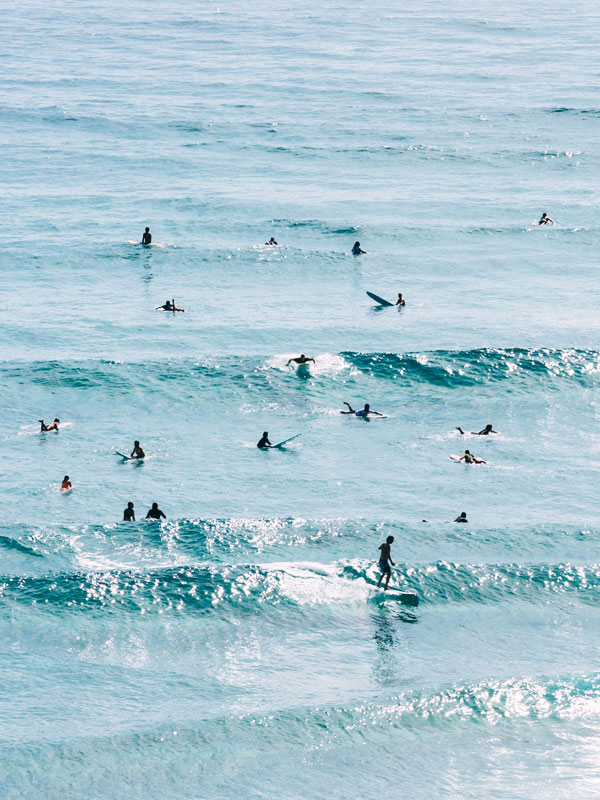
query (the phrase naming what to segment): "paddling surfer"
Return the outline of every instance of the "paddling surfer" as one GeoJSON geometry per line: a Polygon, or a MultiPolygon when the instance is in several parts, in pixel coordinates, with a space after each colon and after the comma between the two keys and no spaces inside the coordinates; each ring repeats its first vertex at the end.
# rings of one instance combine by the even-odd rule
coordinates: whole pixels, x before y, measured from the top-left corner
{"type": "Polygon", "coordinates": [[[385,574],[386,580],[384,590],[387,590],[391,574],[391,566],[395,566],[395,565],[391,557],[391,545],[394,541],[394,536],[388,536],[385,542],[380,545],[378,549],[380,551],[379,562],[378,567],[379,565],[380,576],[377,585],[378,589],[385,574]]]}
{"type": "Polygon", "coordinates": [[[155,311],[161,309],[165,311],[180,312],[184,312],[185,310],[181,308],[176,307],[175,302],[173,297],[172,301],[167,299],[164,305],[159,306],[155,307],[155,311]]]}
{"type": "Polygon", "coordinates": [[[365,252],[361,247],[359,241],[356,241],[352,248],[352,254],[355,255],[366,254],[366,250],[365,252]]]}
{"type": "Polygon", "coordinates": [[[466,512],[461,512],[459,516],[453,521],[456,523],[466,523],[468,522],[466,514],[466,512]]]}
{"type": "Polygon", "coordinates": [[[303,365],[309,362],[316,363],[315,359],[308,357],[302,354],[298,357],[294,358],[290,358],[285,366],[289,366],[293,361],[299,365],[303,365]]]}
{"type": "Polygon", "coordinates": [[[471,454],[469,450],[465,450],[465,453],[460,457],[459,461],[463,461],[467,464],[486,464],[487,462],[471,454]]]}
{"type": "Polygon", "coordinates": [[[551,224],[552,225],[556,222],[551,218],[544,212],[541,217],[541,218],[538,223],[538,226],[547,225],[551,224]]]}
{"type": "Polygon", "coordinates": [[[349,411],[340,411],[341,414],[353,414],[358,417],[366,418],[370,415],[384,416],[384,415],[371,409],[370,405],[367,403],[365,404],[363,409],[358,410],[354,410],[348,402],[344,401],[344,405],[348,407],[349,411]]]}
{"type": "MultiPolygon", "coordinates": [[[[472,436],[473,435],[485,436],[491,434],[498,434],[498,432],[493,429],[492,424],[487,424],[484,429],[478,432],[471,432],[472,436]]],[[[457,429],[461,435],[465,435],[464,430],[460,427],[456,425],[456,429],[457,429]]]]}
{"type": "Polygon", "coordinates": [[[41,425],[40,432],[58,431],[60,422],[59,418],[55,418],[53,422],[49,425],[45,425],[44,419],[40,419],[39,421],[41,425]]]}

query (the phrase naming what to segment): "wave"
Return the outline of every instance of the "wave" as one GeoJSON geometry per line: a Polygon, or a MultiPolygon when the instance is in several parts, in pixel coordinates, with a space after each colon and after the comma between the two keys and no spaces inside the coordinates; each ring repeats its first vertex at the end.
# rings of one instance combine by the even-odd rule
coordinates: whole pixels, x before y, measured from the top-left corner
{"type": "MultiPolygon", "coordinates": [[[[209,564],[141,569],[120,569],[98,572],[62,572],[33,576],[5,576],[0,579],[0,605],[40,605],[46,609],[138,613],[205,613],[225,609],[262,614],[269,610],[284,608],[286,612],[340,604],[384,603],[395,597],[373,591],[377,574],[373,561],[358,560],[329,564],[293,563],[262,565],[209,564]]],[[[600,585],[600,565],[548,564],[465,564],[440,561],[423,565],[398,565],[394,572],[394,584],[402,591],[416,591],[421,601],[429,605],[468,602],[480,604],[503,602],[511,598],[534,603],[540,596],[574,594],[581,602],[597,604],[600,585]]]]}

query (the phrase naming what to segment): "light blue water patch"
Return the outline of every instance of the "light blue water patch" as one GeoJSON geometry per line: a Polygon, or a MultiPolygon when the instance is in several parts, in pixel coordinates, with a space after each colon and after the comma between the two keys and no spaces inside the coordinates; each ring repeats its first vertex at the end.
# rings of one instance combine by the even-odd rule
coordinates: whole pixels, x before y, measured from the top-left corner
{"type": "Polygon", "coordinates": [[[598,796],[598,598],[600,567],[598,396],[600,368],[597,274],[598,190],[597,4],[394,3],[212,3],[34,3],[3,9],[0,114],[3,148],[0,206],[0,419],[0,627],[2,798],[316,798],[578,798],[598,796]],[[391,588],[419,596],[416,608],[376,589],[378,545],[393,535],[391,588]],[[386,418],[342,416],[346,401],[356,410],[368,403],[386,418]],[[274,443],[302,433],[279,451],[255,447],[265,430],[274,443]],[[402,291],[406,307],[378,307],[366,292],[394,301],[402,291]],[[467,449],[488,463],[477,467],[451,461],[467,449]],[[123,461],[137,438],[147,454],[143,461],[123,461]],[[69,423],[56,432],[40,432],[39,418],[69,423]],[[286,362],[303,352],[317,361],[300,370],[286,362]],[[168,517],[160,522],[143,519],[154,501],[168,517]],[[158,248],[135,245],[148,225],[158,248]],[[173,298],[184,314],[155,310],[173,298]],[[543,211],[555,220],[553,227],[536,225],[543,211]],[[121,521],[130,500],[138,520],[121,521]],[[67,474],[75,491],[58,491],[67,474]],[[497,434],[477,435],[490,422],[497,434]]]}

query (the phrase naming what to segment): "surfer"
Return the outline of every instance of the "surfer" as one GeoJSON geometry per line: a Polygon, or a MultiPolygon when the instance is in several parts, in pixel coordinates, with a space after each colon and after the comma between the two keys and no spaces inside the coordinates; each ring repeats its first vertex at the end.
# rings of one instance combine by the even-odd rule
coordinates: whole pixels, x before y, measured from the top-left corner
{"type": "Polygon", "coordinates": [[[135,521],[134,502],[130,501],[127,506],[123,513],[123,521],[135,521]]]}
{"type": "Polygon", "coordinates": [[[59,426],[60,422],[59,418],[55,418],[53,422],[49,425],[45,425],[44,419],[39,420],[41,427],[40,432],[46,432],[55,430],[59,430],[59,426]]]}
{"type": "Polygon", "coordinates": [[[344,405],[348,407],[349,411],[340,411],[340,413],[345,414],[354,414],[358,417],[363,417],[365,418],[371,415],[385,416],[384,415],[371,409],[370,405],[367,403],[365,404],[363,409],[357,410],[353,409],[348,402],[344,401],[344,405]]]}
{"type": "Polygon", "coordinates": [[[459,461],[463,461],[467,464],[486,464],[487,462],[471,454],[469,450],[465,450],[465,453],[460,457],[459,461]]]}
{"type": "Polygon", "coordinates": [[[146,245],[150,245],[152,241],[152,235],[151,235],[149,227],[146,227],[141,240],[141,244],[146,245]]]}
{"type": "Polygon", "coordinates": [[[538,226],[546,225],[551,224],[553,225],[556,222],[551,218],[544,212],[541,217],[541,218],[538,223],[538,226]]]}
{"type": "Polygon", "coordinates": [[[67,490],[72,488],[72,484],[70,480],[68,475],[65,475],[62,482],[61,486],[61,490],[67,490]]]}
{"type": "Polygon", "coordinates": [[[268,431],[264,431],[261,438],[257,444],[257,447],[261,449],[265,449],[273,446],[268,437],[268,431]]]}
{"type": "Polygon", "coordinates": [[[172,301],[167,299],[164,305],[159,306],[155,307],[155,311],[161,309],[165,311],[180,312],[184,312],[184,309],[176,307],[173,297],[172,301]]]}
{"type": "Polygon", "coordinates": [[[406,304],[404,299],[402,293],[398,293],[398,298],[395,304],[397,306],[405,306],[406,304]]]}
{"type": "Polygon", "coordinates": [[[165,518],[166,520],[166,515],[158,507],[157,502],[153,502],[151,508],[146,515],[146,519],[156,519],[165,518]]]}
{"type": "Polygon", "coordinates": [[[380,575],[377,587],[379,588],[384,575],[386,576],[386,580],[384,590],[387,590],[391,574],[391,566],[389,565],[396,566],[395,565],[391,557],[391,545],[394,541],[394,536],[388,536],[385,543],[381,544],[378,549],[380,551],[379,564],[380,575]]]}
{"type": "Polygon", "coordinates": [[[140,444],[138,440],[134,440],[134,447],[131,453],[130,458],[135,459],[145,459],[145,453],[140,444]]]}
{"type": "Polygon", "coordinates": [[[269,246],[278,245],[278,242],[273,238],[275,237],[271,237],[269,241],[265,242],[265,245],[269,246]]]}
{"type": "MultiPolygon", "coordinates": [[[[493,429],[492,424],[487,424],[484,429],[478,432],[471,432],[472,435],[488,435],[492,433],[497,434],[499,433],[493,429]]],[[[456,425],[456,429],[457,429],[461,435],[465,435],[464,430],[460,427],[456,425]]]]}
{"type": "Polygon", "coordinates": [[[357,255],[367,253],[361,248],[359,240],[358,242],[357,240],[352,248],[352,254],[356,256],[357,255]]]}
{"type": "Polygon", "coordinates": [[[289,366],[291,362],[295,362],[299,365],[303,365],[309,362],[317,363],[314,358],[306,357],[303,353],[298,357],[294,358],[290,358],[285,366],[289,366]]]}
{"type": "Polygon", "coordinates": [[[468,521],[466,516],[466,512],[461,512],[459,516],[453,521],[456,523],[467,523],[468,521]]]}

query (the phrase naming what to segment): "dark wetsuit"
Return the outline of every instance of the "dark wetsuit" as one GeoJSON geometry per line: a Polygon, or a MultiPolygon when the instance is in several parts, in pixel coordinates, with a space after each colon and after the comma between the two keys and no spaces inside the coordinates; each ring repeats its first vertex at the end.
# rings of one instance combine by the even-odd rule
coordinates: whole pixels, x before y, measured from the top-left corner
{"type": "Polygon", "coordinates": [[[152,236],[150,232],[144,232],[143,236],[142,237],[142,244],[147,245],[151,244],[152,240],[152,236]]]}
{"type": "Polygon", "coordinates": [[[155,519],[166,518],[166,515],[160,509],[156,508],[151,508],[146,515],[146,519],[155,519]]]}
{"type": "Polygon", "coordinates": [[[268,438],[269,437],[263,436],[257,444],[257,447],[263,449],[267,448],[271,446],[271,444],[268,438]]]}
{"type": "Polygon", "coordinates": [[[135,521],[135,513],[133,508],[126,508],[124,511],[123,517],[123,521],[135,521]]]}

